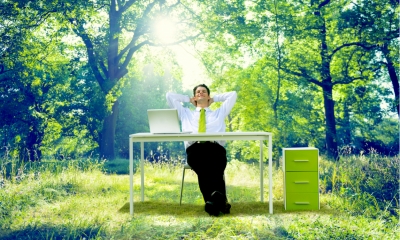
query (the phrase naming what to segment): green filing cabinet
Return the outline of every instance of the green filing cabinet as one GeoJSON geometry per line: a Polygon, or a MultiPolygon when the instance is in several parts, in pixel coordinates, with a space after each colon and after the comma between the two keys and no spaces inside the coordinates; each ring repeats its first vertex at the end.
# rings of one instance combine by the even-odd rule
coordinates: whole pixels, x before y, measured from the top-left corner
{"type": "Polygon", "coordinates": [[[284,204],[285,210],[316,210],[320,209],[319,194],[319,183],[318,162],[319,152],[317,148],[305,147],[300,148],[283,148],[282,151],[283,162],[284,182],[284,204]]]}

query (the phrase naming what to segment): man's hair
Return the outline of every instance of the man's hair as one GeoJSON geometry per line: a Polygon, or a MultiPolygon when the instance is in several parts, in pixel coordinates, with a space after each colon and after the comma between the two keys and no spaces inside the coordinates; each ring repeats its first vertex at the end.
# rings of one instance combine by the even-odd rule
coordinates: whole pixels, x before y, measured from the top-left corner
{"type": "Polygon", "coordinates": [[[198,87],[202,87],[206,88],[206,89],[208,93],[208,95],[210,95],[210,91],[208,87],[204,84],[200,84],[196,86],[195,86],[193,90],[193,94],[194,96],[198,87]]]}

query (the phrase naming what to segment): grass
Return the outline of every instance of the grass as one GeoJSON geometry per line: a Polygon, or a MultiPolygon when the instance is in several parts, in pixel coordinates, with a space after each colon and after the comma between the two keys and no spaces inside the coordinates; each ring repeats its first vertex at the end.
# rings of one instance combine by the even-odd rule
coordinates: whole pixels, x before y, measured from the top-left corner
{"type": "MultiPolygon", "coordinates": [[[[120,159],[116,162],[107,163],[69,163],[60,167],[39,166],[26,168],[22,171],[14,170],[14,175],[5,173],[4,160],[0,180],[0,239],[394,239],[399,238],[399,229],[398,212],[388,209],[399,206],[395,198],[388,202],[379,200],[379,196],[370,194],[378,203],[374,203],[365,198],[355,197],[350,193],[354,190],[345,182],[351,170],[344,171],[345,164],[339,165],[321,160],[321,210],[289,212],[283,210],[283,174],[281,169],[273,169],[274,214],[270,216],[268,208],[268,171],[264,171],[265,177],[264,203],[259,202],[260,195],[259,182],[259,168],[257,164],[247,164],[235,161],[229,163],[226,171],[227,193],[232,206],[231,214],[218,217],[210,217],[204,210],[204,203],[198,188],[196,174],[187,170],[182,205],[178,205],[182,172],[182,167],[169,164],[145,164],[145,202],[140,202],[140,173],[136,172],[134,178],[134,216],[129,215],[129,176],[126,171],[129,161],[120,159]]],[[[348,158],[345,163],[359,164],[360,156],[354,159],[348,158]]],[[[361,196],[363,192],[355,192],[361,196]]],[[[361,185],[354,188],[362,189],[361,185]]]]}

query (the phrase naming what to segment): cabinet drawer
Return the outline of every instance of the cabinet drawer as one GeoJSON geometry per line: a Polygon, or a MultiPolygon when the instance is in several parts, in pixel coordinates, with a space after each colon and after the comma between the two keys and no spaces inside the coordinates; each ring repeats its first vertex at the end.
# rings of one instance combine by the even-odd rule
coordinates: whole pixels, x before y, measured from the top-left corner
{"type": "Polygon", "coordinates": [[[286,172],[285,175],[285,180],[286,192],[318,192],[318,172],[286,172]]]}
{"type": "Polygon", "coordinates": [[[318,149],[309,149],[305,150],[284,150],[285,162],[285,171],[318,171],[318,149]]]}
{"type": "Polygon", "coordinates": [[[318,210],[319,208],[319,197],[318,193],[287,193],[286,196],[286,210],[318,210]]]}

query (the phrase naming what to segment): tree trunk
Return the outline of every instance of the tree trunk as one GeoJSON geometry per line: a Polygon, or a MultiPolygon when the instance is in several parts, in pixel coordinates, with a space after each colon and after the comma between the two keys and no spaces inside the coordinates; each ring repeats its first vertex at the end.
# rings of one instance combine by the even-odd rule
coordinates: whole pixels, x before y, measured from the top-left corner
{"type": "Polygon", "coordinates": [[[101,156],[99,156],[103,159],[112,160],[116,158],[114,145],[115,135],[116,124],[117,120],[119,111],[119,105],[117,100],[113,105],[111,114],[109,115],[104,119],[103,126],[100,143],[100,152],[101,156]]]}
{"type": "Polygon", "coordinates": [[[347,102],[347,100],[344,101],[344,106],[343,108],[344,114],[342,128],[344,129],[343,138],[343,144],[346,145],[350,145],[351,143],[351,134],[350,117],[350,113],[349,106],[347,102]]]}
{"type": "MultiPolygon", "coordinates": [[[[102,88],[106,96],[122,77],[119,73],[118,49],[119,45],[120,21],[119,23],[121,13],[117,11],[116,1],[111,1],[109,16],[109,22],[110,30],[108,51],[107,55],[108,71],[108,75],[105,83],[102,88]]],[[[115,134],[116,124],[119,113],[119,109],[118,100],[113,104],[111,114],[105,117],[103,124],[101,140],[100,149],[100,157],[105,159],[112,160],[116,158],[114,145],[115,139],[115,134]]]]}
{"type": "MultiPolygon", "coordinates": [[[[328,54],[327,37],[326,22],[321,14],[320,9],[331,1],[330,0],[322,2],[324,3],[319,4],[318,9],[314,14],[318,17],[321,25],[320,26],[319,39],[321,43],[320,51],[321,61],[321,67],[320,74],[322,82],[320,86],[321,86],[323,90],[326,125],[326,145],[328,153],[328,158],[336,160],[338,159],[337,139],[336,130],[336,123],[334,111],[333,88],[332,77],[330,71],[331,56],[328,54]]],[[[312,0],[311,2],[313,6],[314,1],[312,0]]]]}
{"type": "Polygon", "coordinates": [[[332,96],[333,89],[332,85],[328,85],[327,87],[326,84],[323,88],[324,104],[326,123],[326,145],[328,153],[328,158],[336,160],[338,160],[337,141],[336,128],[336,124],[334,112],[334,102],[332,96]]]}
{"type": "MultiPolygon", "coordinates": [[[[23,159],[23,161],[40,161],[41,159],[42,154],[40,148],[41,143],[43,139],[44,133],[42,132],[34,125],[31,130],[28,134],[27,139],[26,137],[25,149],[22,150],[21,153],[22,154],[21,159],[23,159]]],[[[36,123],[37,122],[33,123],[36,124],[36,123]]]]}
{"type": "Polygon", "coordinates": [[[400,89],[399,82],[393,62],[391,58],[390,57],[390,53],[387,44],[386,44],[381,48],[387,62],[387,67],[388,71],[393,87],[395,95],[395,105],[398,115],[399,116],[400,116],[399,101],[400,101],[399,92],[400,89]]]}

